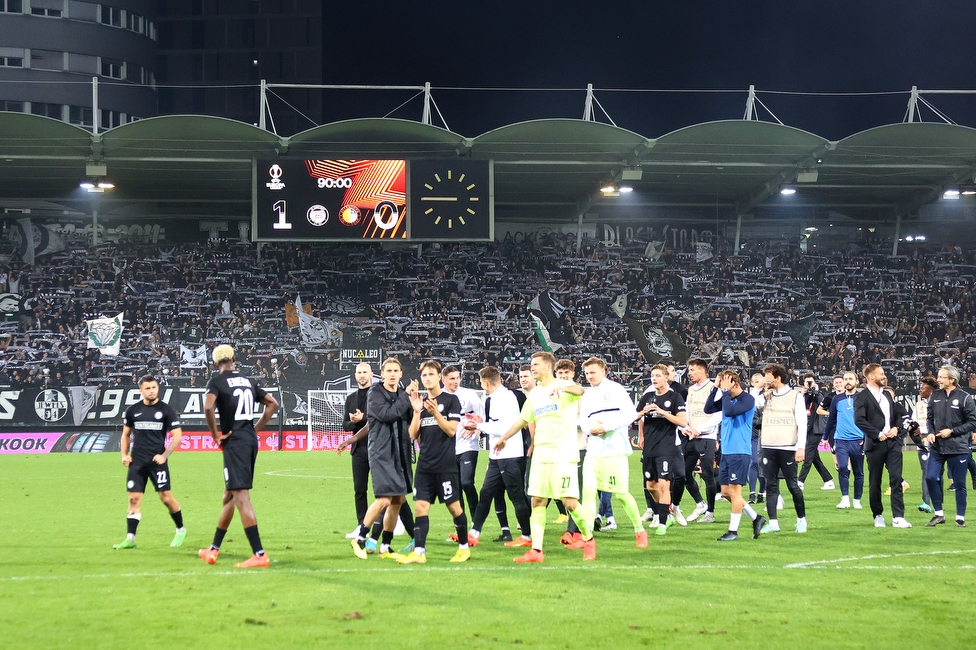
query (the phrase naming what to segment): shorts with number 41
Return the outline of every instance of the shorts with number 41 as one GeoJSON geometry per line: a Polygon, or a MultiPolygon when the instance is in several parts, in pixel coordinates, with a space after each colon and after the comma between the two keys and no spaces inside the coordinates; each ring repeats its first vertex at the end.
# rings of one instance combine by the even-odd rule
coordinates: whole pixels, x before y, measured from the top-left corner
{"type": "Polygon", "coordinates": [[[560,499],[566,497],[580,499],[578,472],[578,462],[562,462],[558,463],[532,462],[530,467],[528,491],[529,496],[560,499]]]}

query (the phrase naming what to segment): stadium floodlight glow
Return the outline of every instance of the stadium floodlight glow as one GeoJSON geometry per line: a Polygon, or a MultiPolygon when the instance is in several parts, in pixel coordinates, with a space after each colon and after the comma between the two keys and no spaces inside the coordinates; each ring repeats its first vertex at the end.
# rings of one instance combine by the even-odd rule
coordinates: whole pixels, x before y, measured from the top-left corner
{"type": "Polygon", "coordinates": [[[98,182],[97,187],[103,190],[109,189],[113,189],[115,188],[114,184],[109,181],[102,180],[98,182]]]}
{"type": "Polygon", "coordinates": [[[618,192],[623,193],[629,193],[633,191],[633,188],[630,186],[624,185],[619,187],[618,192]]]}
{"type": "Polygon", "coordinates": [[[805,228],[806,233],[807,232],[814,232],[818,231],[818,228],[812,226],[810,227],[805,228]]]}
{"type": "Polygon", "coordinates": [[[966,189],[961,191],[961,194],[965,196],[971,196],[976,195],[976,189],[966,189]]]}
{"type": "Polygon", "coordinates": [[[608,194],[608,195],[613,193],[618,192],[618,188],[612,183],[607,183],[600,188],[600,192],[604,194],[608,194]]]}
{"type": "Polygon", "coordinates": [[[943,199],[950,200],[958,200],[960,196],[960,190],[953,188],[949,189],[946,189],[943,194],[943,199]]]}
{"type": "Polygon", "coordinates": [[[918,234],[915,238],[916,241],[924,241],[926,240],[926,236],[921,234],[919,236],[918,234]]]}
{"type": "Polygon", "coordinates": [[[780,190],[781,195],[788,196],[790,196],[796,193],[796,189],[789,187],[785,187],[780,190]]]}
{"type": "Polygon", "coordinates": [[[910,235],[909,235],[904,238],[904,240],[907,242],[912,242],[914,241],[914,237],[910,235]]]}
{"type": "Polygon", "coordinates": [[[91,191],[95,189],[95,183],[88,181],[83,181],[79,183],[79,187],[86,190],[91,191]]]}

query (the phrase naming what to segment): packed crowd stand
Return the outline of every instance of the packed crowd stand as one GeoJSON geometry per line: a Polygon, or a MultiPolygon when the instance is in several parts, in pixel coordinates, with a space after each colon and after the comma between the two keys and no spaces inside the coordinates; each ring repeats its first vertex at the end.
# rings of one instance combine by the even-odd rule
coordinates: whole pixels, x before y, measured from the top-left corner
{"type": "Polygon", "coordinates": [[[918,379],[949,363],[961,369],[963,387],[976,388],[970,323],[976,310],[971,290],[976,272],[976,253],[958,247],[941,249],[918,245],[899,257],[866,245],[827,254],[810,255],[780,245],[753,244],[732,258],[718,244],[712,258],[697,262],[694,252],[666,250],[659,258],[645,241],[612,246],[586,238],[577,252],[575,235],[548,233],[513,242],[396,246],[344,244],[256,244],[227,239],[167,246],[120,242],[91,248],[78,243],[29,267],[14,257],[0,265],[0,290],[37,301],[0,324],[0,384],[14,387],[133,386],[148,369],[168,384],[204,387],[212,368],[181,363],[181,349],[234,343],[242,372],[266,384],[301,393],[352,371],[339,366],[339,349],[303,349],[296,320],[290,326],[285,309],[299,296],[313,314],[343,328],[354,326],[373,334],[386,356],[398,356],[407,370],[432,357],[463,368],[463,384],[477,386],[477,369],[490,364],[500,368],[508,384],[538,345],[528,318],[528,302],[545,291],[567,309],[550,327],[553,340],[564,341],[559,357],[607,359],[611,376],[635,390],[648,384],[650,366],[623,320],[611,307],[620,295],[627,294],[628,317],[650,320],[678,333],[693,355],[710,359],[715,373],[730,367],[745,375],[769,362],[786,365],[797,378],[812,371],[825,389],[834,374],[879,362],[899,390],[914,392],[918,379]],[[86,347],[87,319],[121,313],[126,316],[120,356],[110,357],[86,347]],[[792,339],[783,327],[811,313],[815,317],[808,345],[792,339]]]}

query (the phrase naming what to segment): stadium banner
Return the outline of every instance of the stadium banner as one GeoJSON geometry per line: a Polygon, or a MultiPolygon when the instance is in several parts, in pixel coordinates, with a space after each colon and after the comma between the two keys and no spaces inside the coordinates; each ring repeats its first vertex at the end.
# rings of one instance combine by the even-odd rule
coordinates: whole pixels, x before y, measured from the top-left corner
{"type": "Polygon", "coordinates": [[[0,433],[0,454],[50,453],[55,445],[62,436],[63,432],[50,433],[28,432],[16,432],[14,433],[0,433]]]}
{"type": "Polygon", "coordinates": [[[382,351],[379,339],[371,330],[350,326],[341,328],[340,370],[352,370],[360,363],[367,363],[377,369],[381,360],[382,351]]]}
{"type": "MultiPolygon", "coordinates": [[[[307,447],[308,432],[302,430],[285,430],[280,437],[276,429],[265,429],[258,433],[259,451],[305,451],[307,447]]],[[[220,447],[215,444],[209,431],[185,431],[176,452],[195,452],[220,451],[220,447]]]]}
{"type": "MultiPolygon", "coordinates": [[[[94,398],[88,386],[44,389],[0,390],[0,430],[61,431],[74,426],[89,428],[109,427],[121,429],[123,413],[127,407],[138,402],[142,399],[137,386],[121,387],[95,390],[94,398]],[[72,390],[77,388],[84,388],[89,390],[72,390]]],[[[179,415],[184,431],[196,429],[207,431],[203,408],[206,389],[202,387],[182,387],[165,385],[160,387],[160,399],[173,407],[179,415]]],[[[271,394],[281,403],[281,396],[278,387],[264,387],[271,394]]],[[[278,430],[279,410],[269,423],[269,429],[278,430]]],[[[259,406],[255,413],[256,418],[264,409],[259,406]]]]}

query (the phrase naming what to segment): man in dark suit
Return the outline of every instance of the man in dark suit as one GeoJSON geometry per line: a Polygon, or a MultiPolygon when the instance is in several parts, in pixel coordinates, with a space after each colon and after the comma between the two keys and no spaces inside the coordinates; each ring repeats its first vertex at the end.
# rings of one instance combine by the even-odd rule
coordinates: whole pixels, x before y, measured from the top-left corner
{"type": "Polygon", "coordinates": [[[875,527],[886,527],[883,515],[882,492],[881,484],[884,470],[888,470],[891,494],[892,526],[896,528],[911,528],[911,524],[904,518],[905,511],[902,484],[902,444],[906,432],[903,426],[904,412],[895,402],[886,389],[887,381],[883,368],[878,363],[866,365],[863,372],[866,382],[866,389],[857,394],[854,401],[854,414],[855,424],[864,434],[864,449],[867,460],[869,475],[869,496],[875,527]]]}

